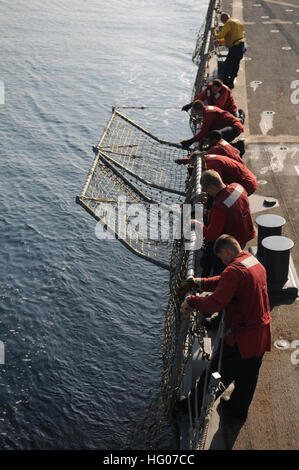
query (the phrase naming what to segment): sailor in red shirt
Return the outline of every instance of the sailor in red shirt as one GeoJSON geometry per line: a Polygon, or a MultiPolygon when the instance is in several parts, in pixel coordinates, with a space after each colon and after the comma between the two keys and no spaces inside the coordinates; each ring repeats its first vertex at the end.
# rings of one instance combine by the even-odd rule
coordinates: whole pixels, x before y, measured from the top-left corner
{"type": "MultiPolygon", "coordinates": [[[[210,242],[214,242],[221,234],[226,233],[236,238],[243,250],[247,242],[256,236],[248,199],[246,191],[240,184],[236,183],[225,185],[218,173],[213,170],[207,170],[201,175],[200,183],[204,192],[215,199],[210,214],[208,226],[203,226],[203,237],[210,242]]],[[[201,222],[195,221],[196,225],[201,222]]]]}
{"type": "MultiPolygon", "coordinates": [[[[242,419],[246,419],[249,406],[253,397],[264,352],[271,350],[271,320],[267,287],[266,271],[254,256],[247,252],[242,251],[236,239],[228,235],[223,235],[217,239],[214,248],[215,253],[227,267],[220,276],[209,278],[198,278],[193,280],[204,292],[212,292],[210,296],[199,297],[191,294],[186,298],[181,307],[182,314],[188,314],[195,309],[203,313],[210,313],[225,310],[225,322],[228,332],[225,337],[222,361],[220,369],[221,381],[226,388],[235,380],[235,388],[225,407],[242,419]]],[[[217,355],[212,362],[210,369],[211,373],[217,370],[218,359],[217,355]]]]}
{"type": "Polygon", "coordinates": [[[204,106],[203,101],[197,100],[192,105],[192,109],[195,115],[202,117],[202,123],[200,131],[193,138],[181,141],[182,148],[188,148],[193,143],[198,141],[200,145],[203,139],[208,137],[209,132],[213,130],[220,130],[223,138],[229,142],[233,140],[242,132],[244,132],[244,128],[239,119],[230,113],[215,106],[204,106]]]}
{"type": "MultiPolygon", "coordinates": [[[[209,133],[208,140],[209,146],[208,153],[212,154],[223,155],[232,158],[240,163],[245,164],[241,157],[239,150],[235,147],[222,138],[221,132],[217,130],[214,130],[209,133]]],[[[244,150],[242,154],[245,153],[245,148],[244,150]]]]}
{"type": "Polygon", "coordinates": [[[196,157],[198,155],[202,157],[203,165],[204,170],[215,170],[220,176],[224,184],[239,183],[244,187],[247,192],[248,196],[252,194],[256,191],[258,184],[255,176],[244,164],[225,156],[221,155],[217,155],[208,153],[204,155],[202,152],[197,151],[192,154],[191,158],[192,157],[196,157]]]}
{"type": "Polygon", "coordinates": [[[187,104],[182,107],[182,111],[188,111],[192,106],[195,101],[200,100],[206,105],[213,105],[218,107],[229,112],[235,116],[237,116],[237,106],[234,99],[232,94],[230,88],[223,84],[222,80],[218,79],[214,79],[213,82],[208,83],[206,88],[203,89],[195,98],[193,101],[187,104]]]}

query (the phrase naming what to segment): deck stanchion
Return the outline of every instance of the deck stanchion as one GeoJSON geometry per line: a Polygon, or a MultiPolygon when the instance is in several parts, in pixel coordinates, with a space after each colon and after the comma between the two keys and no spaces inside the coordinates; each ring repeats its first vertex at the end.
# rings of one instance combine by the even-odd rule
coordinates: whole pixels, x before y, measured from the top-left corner
{"type": "Polygon", "coordinates": [[[288,280],[289,274],[289,270],[290,250],[293,248],[294,244],[292,240],[283,236],[270,236],[262,239],[264,265],[267,272],[267,276],[269,293],[282,289],[288,280]]]}
{"type": "Polygon", "coordinates": [[[258,227],[258,244],[256,256],[261,263],[263,260],[263,256],[264,248],[262,244],[263,239],[267,237],[274,236],[282,236],[282,228],[286,221],[283,217],[273,214],[264,214],[258,216],[255,221],[258,227]]]}

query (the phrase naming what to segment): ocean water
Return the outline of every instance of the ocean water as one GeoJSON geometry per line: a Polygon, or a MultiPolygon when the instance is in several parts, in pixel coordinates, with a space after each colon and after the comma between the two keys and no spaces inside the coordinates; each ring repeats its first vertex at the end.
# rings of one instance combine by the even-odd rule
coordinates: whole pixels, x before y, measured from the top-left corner
{"type": "Polygon", "coordinates": [[[179,110],[190,98],[196,71],[191,59],[198,30],[204,18],[208,1],[152,0],[54,0],[48,3],[37,0],[2,0],[1,5],[1,84],[5,92],[0,108],[1,142],[1,204],[0,339],[5,345],[5,364],[0,366],[0,449],[123,449],[131,428],[143,415],[160,383],[164,314],[168,298],[168,273],[129,252],[118,241],[99,241],[95,235],[95,222],[74,200],[80,194],[93,159],[92,146],[97,143],[111,114],[111,106],[147,106],[145,110],[122,110],[158,137],[175,142],[191,136],[187,115],[179,110]]]}

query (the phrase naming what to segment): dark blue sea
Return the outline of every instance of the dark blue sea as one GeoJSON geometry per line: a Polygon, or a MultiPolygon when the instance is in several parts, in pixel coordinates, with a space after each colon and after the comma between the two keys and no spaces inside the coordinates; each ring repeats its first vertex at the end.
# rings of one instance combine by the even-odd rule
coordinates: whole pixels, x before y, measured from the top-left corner
{"type": "Polygon", "coordinates": [[[0,108],[1,142],[1,205],[0,340],[5,344],[5,364],[0,366],[0,449],[123,449],[130,429],[144,414],[160,383],[164,316],[168,298],[168,272],[132,254],[116,241],[98,240],[95,235],[95,221],[74,200],[81,193],[94,157],[91,149],[98,141],[111,114],[111,106],[147,106],[144,110],[121,110],[158,137],[175,142],[191,136],[187,115],[179,110],[190,98],[197,69],[191,61],[198,30],[205,16],[208,0],[121,0],[55,0],[44,2],[40,0],[2,0],[1,7],[0,81],[5,92],[0,108]]]}

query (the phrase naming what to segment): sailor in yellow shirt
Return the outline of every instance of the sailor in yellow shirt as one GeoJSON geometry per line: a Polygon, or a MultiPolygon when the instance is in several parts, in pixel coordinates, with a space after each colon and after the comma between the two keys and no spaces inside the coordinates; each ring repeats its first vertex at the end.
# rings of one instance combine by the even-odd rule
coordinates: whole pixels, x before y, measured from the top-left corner
{"type": "Polygon", "coordinates": [[[220,17],[221,21],[224,25],[219,33],[214,33],[214,43],[224,44],[228,49],[228,54],[223,66],[223,70],[220,77],[227,86],[232,89],[234,86],[234,80],[238,74],[240,62],[243,57],[245,50],[245,31],[242,22],[232,17],[227,13],[223,12],[220,17]]]}

